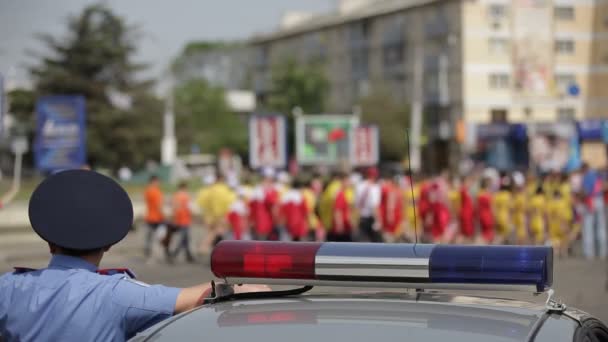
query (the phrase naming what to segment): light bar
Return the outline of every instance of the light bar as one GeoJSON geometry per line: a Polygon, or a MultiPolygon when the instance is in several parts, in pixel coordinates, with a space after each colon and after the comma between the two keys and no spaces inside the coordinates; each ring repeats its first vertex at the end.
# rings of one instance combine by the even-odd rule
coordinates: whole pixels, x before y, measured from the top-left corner
{"type": "Polygon", "coordinates": [[[411,244],[348,243],[265,242],[259,241],[222,241],[214,249],[211,256],[211,269],[214,274],[232,284],[255,283],[300,285],[433,288],[508,290],[545,291],[552,285],[553,251],[551,247],[541,246],[470,246],[411,244]]]}

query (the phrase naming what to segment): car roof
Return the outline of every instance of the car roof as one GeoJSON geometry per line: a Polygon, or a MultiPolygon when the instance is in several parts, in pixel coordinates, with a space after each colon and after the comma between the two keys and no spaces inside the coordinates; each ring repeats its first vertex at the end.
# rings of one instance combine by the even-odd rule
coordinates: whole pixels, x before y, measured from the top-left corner
{"type": "Polygon", "coordinates": [[[543,305],[511,300],[431,293],[363,293],[311,295],[286,298],[235,301],[202,306],[188,313],[176,317],[154,329],[145,332],[140,338],[149,337],[154,341],[193,341],[198,339],[229,341],[247,341],[252,340],[268,342],[281,341],[295,342],[300,341],[312,342],[333,340],[362,341],[393,341],[406,339],[410,341],[435,341],[448,340],[452,342],[463,341],[525,341],[534,333],[546,312],[543,305]]]}

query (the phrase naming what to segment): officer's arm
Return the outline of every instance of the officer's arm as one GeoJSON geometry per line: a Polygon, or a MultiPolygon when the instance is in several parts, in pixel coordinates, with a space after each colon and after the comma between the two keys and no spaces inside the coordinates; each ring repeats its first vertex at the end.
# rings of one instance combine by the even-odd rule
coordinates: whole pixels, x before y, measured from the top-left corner
{"type": "Polygon", "coordinates": [[[194,308],[200,304],[202,298],[208,298],[211,292],[211,285],[208,283],[203,284],[188,288],[185,288],[181,290],[177,298],[175,305],[174,314],[178,314],[189,310],[194,308]]]}
{"type": "MultiPolygon", "coordinates": [[[[178,314],[192,309],[202,304],[203,299],[210,297],[211,291],[211,285],[208,283],[203,284],[188,288],[182,288],[177,298],[174,310],[174,314],[178,314]]],[[[234,289],[235,293],[271,291],[269,287],[265,285],[243,285],[241,286],[235,286],[234,289]]]]}

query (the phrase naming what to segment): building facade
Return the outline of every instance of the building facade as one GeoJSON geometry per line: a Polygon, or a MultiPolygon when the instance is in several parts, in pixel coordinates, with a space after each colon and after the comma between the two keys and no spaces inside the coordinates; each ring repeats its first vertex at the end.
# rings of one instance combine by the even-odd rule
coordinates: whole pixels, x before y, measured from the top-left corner
{"type": "Polygon", "coordinates": [[[261,105],[272,90],[270,82],[272,65],[286,58],[294,58],[301,63],[321,63],[331,84],[327,112],[349,113],[361,98],[378,89],[390,92],[394,99],[405,105],[412,104],[418,87],[423,104],[424,122],[430,141],[446,148],[457,135],[459,125],[467,124],[551,122],[559,120],[580,120],[586,118],[608,117],[608,57],[608,0],[372,0],[302,21],[297,24],[249,40],[253,50],[253,88],[261,105]],[[415,71],[422,70],[422,81],[417,83],[415,71]]]}

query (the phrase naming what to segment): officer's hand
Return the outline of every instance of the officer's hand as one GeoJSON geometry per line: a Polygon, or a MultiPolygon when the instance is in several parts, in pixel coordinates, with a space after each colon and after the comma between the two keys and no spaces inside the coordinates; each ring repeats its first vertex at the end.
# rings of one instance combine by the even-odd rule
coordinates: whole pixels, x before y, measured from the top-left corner
{"type": "Polygon", "coordinates": [[[253,285],[248,284],[244,285],[240,285],[234,286],[234,289],[235,293],[240,293],[259,292],[267,292],[272,291],[270,287],[266,285],[253,285]]]}

